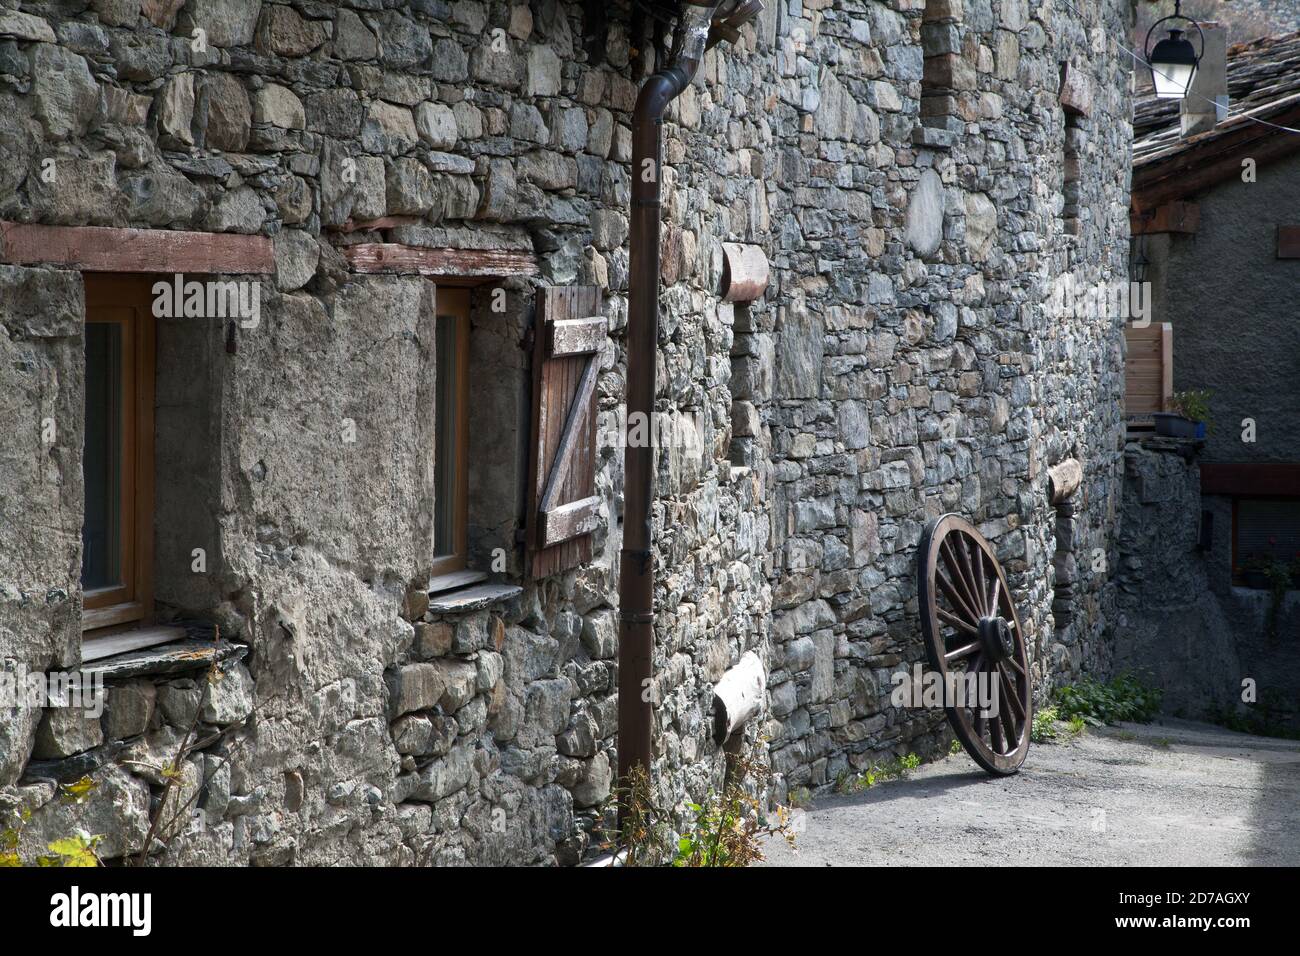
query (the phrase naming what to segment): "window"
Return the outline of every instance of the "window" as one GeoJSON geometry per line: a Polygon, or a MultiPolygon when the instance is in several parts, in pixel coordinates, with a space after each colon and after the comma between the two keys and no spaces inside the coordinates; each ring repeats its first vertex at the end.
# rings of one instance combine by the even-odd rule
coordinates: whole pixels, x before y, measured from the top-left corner
{"type": "Polygon", "coordinates": [[[433,573],[437,576],[466,568],[468,547],[468,492],[469,294],[468,290],[439,287],[436,291],[435,376],[436,391],[434,457],[434,554],[433,573]]]}
{"type": "Polygon", "coordinates": [[[1282,568],[1293,574],[1300,570],[1300,499],[1236,498],[1233,507],[1233,563],[1236,579],[1250,587],[1272,587],[1272,582],[1268,578],[1269,569],[1282,568]]]}
{"type": "Polygon", "coordinates": [[[85,429],[83,463],[85,503],[82,542],[83,631],[88,632],[146,620],[152,615],[154,334],[148,282],[145,278],[86,276],[85,377],[85,429]]]}

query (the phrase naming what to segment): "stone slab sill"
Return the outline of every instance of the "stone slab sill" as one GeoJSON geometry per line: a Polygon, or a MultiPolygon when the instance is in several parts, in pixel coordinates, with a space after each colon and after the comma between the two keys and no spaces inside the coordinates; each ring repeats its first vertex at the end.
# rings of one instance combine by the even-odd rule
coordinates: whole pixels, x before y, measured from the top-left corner
{"type": "Polygon", "coordinates": [[[431,594],[428,613],[434,615],[473,612],[513,599],[522,593],[523,589],[519,586],[488,582],[473,585],[455,590],[431,594]]]}
{"type": "Polygon", "coordinates": [[[106,679],[177,673],[206,668],[213,663],[241,657],[247,652],[247,647],[224,641],[181,640],[170,644],[133,651],[96,661],[82,667],[82,673],[88,675],[99,673],[106,679]]]}

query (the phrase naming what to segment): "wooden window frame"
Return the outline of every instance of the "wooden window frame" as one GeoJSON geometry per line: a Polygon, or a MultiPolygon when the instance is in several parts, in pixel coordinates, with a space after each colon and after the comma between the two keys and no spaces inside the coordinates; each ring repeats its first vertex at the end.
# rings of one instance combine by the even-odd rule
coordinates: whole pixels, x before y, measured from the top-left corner
{"type": "Polygon", "coordinates": [[[122,325],[123,383],[122,460],[124,464],[121,493],[122,534],[121,547],[122,584],[83,593],[82,636],[92,639],[124,626],[150,622],[153,612],[154,450],[155,323],[151,308],[151,279],[141,276],[85,275],[85,323],[110,323],[122,325]]]}
{"type": "MultiPolygon", "coordinates": [[[[456,465],[453,486],[452,550],[433,556],[431,572],[434,577],[466,569],[468,562],[468,436],[470,321],[470,294],[468,289],[438,285],[435,289],[435,321],[440,324],[445,321],[455,322],[455,372],[453,422],[455,434],[452,440],[456,465]]],[[[436,402],[445,402],[447,392],[443,382],[435,382],[436,402]]],[[[442,509],[442,502],[434,501],[434,509],[442,509]]],[[[439,435],[435,440],[435,450],[442,443],[439,435]]],[[[435,350],[441,336],[435,334],[435,350]]],[[[435,470],[443,465],[435,460],[435,470]]],[[[435,369],[439,362],[435,353],[435,369]]],[[[435,528],[438,519],[435,511],[435,528]]]]}

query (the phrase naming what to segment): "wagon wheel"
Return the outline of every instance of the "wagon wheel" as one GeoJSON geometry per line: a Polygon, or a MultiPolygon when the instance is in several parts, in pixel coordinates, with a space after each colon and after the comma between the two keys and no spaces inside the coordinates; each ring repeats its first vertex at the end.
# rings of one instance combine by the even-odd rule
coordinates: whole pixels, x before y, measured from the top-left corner
{"type": "Polygon", "coordinates": [[[979,705],[983,697],[964,701],[945,698],[945,708],[950,724],[967,753],[990,774],[1009,775],[1018,771],[1027,754],[1032,716],[1032,683],[1024,636],[1004,574],[990,545],[970,523],[953,513],[930,520],[922,535],[918,558],[918,576],[921,622],[928,658],[946,688],[969,681],[968,675],[976,675],[977,686],[997,694],[996,717],[979,705]],[[950,674],[963,679],[949,681],[950,674]]]}

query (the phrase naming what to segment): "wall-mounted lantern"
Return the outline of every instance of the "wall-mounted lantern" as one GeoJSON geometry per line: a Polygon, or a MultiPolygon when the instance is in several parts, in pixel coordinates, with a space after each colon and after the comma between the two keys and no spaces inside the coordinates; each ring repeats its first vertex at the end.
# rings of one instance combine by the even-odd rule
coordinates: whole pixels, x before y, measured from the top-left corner
{"type": "Polygon", "coordinates": [[[1186,97],[1196,74],[1197,68],[1204,52],[1204,35],[1197,22],[1181,14],[1181,0],[1177,0],[1174,14],[1157,21],[1148,33],[1144,46],[1146,61],[1152,71],[1156,97],[1162,99],[1182,99],[1186,97]],[[1196,29],[1201,41],[1200,53],[1185,35],[1187,31],[1174,26],[1169,27],[1168,36],[1151,46],[1151,40],[1165,23],[1187,23],[1196,29]]]}

